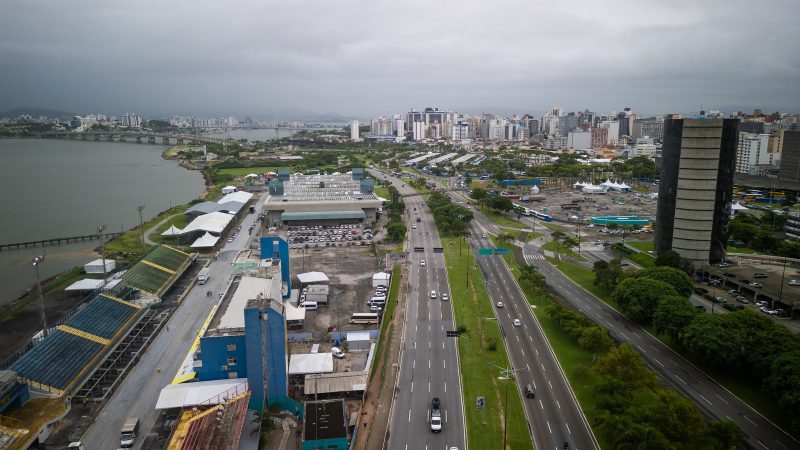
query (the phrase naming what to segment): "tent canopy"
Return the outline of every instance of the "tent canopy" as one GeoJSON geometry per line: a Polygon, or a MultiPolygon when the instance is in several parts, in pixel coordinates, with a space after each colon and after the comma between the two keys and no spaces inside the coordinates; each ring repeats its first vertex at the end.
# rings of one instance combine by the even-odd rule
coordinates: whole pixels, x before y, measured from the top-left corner
{"type": "Polygon", "coordinates": [[[244,392],[247,388],[247,378],[236,378],[234,379],[228,379],[178,384],[169,384],[161,390],[155,409],[157,410],[195,406],[216,398],[219,402],[228,391],[234,392],[239,390],[243,391],[231,394],[231,396],[244,392]]]}
{"type": "Polygon", "coordinates": [[[219,237],[214,236],[207,232],[203,236],[197,239],[191,246],[193,248],[204,248],[213,247],[219,239],[219,237]]]}
{"type": "Polygon", "coordinates": [[[182,234],[198,231],[203,231],[221,234],[234,217],[229,214],[221,212],[212,212],[212,213],[201,215],[196,218],[183,229],[182,234]]]}
{"type": "Polygon", "coordinates": [[[161,233],[161,236],[174,236],[182,234],[182,230],[173,225],[171,225],[168,229],[161,233]]]}
{"type": "Polygon", "coordinates": [[[301,284],[310,284],[329,283],[329,279],[325,273],[321,272],[308,272],[304,273],[298,274],[298,278],[301,284]]]}
{"type": "Polygon", "coordinates": [[[749,210],[749,208],[745,207],[738,202],[732,205],[732,210],[736,211],[740,211],[749,210]]]}

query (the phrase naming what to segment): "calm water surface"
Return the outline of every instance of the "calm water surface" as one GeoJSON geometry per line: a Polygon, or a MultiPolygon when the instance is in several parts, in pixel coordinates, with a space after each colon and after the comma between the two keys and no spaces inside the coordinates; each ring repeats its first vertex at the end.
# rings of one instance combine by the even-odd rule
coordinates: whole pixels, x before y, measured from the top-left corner
{"type": "MultiPolygon", "coordinates": [[[[160,155],[165,147],[142,144],[60,140],[0,139],[0,203],[3,211],[0,223],[0,243],[9,243],[90,234],[101,224],[105,224],[108,231],[128,230],[139,223],[137,205],[144,205],[143,217],[145,221],[171,206],[187,202],[201,195],[204,185],[202,173],[181,168],[176,161],[163,160],[160,155]]],[[[81,265],[97,257],[91,250],[99,246],[99,240],[84,243],[0,252],[0,304],[8,302],[35,284],[34,273],[30,263],[33,256],[45,252],[46,260],[40,267],[42,277],[47,278],[76,265],[81,265]]]]}

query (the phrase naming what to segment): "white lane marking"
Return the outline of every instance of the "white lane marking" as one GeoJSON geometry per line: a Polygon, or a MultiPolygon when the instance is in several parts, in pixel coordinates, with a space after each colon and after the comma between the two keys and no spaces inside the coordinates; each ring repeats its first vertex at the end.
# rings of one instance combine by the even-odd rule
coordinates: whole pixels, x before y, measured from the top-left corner
{"type": "Polygon", "coordinates": [[[626,340],[630,340],[627,335],[623,334],[625,333],[620,332],[620,333],[626,340]]]}
{"type": "Polygon", "coordinates": [[[428,391],[430,394],[431,390],[431,384],[432,383],[428,382],[428,391]]]}
{"type": "Polygon", "coordinates": [[[709,401],[706,397],[701,394],[698,393],[698,395],[711,405],[713,405],[713,403],[709,401]]]}
{"type": "Polygon", "coordinates": [[[414,383],[412,380],[411,385],[411,391],[413,394],[414,387],[414,383]]]}
{"type": "Polygon", "coordinates": [[[546,370],[544,365],[542,363],[541,366],[544,373],[546,370]]]}
{"type": "Polygon", "coordinates": [[[547,423],[547,426],[550,433],[552,434],[552,430],[550,426],[549,421],[545,422],[547,423]]]}
{"type": "Polygon", "coordinates": [[[547,380],[549,387],[550,385],[551,390],[553,388],[550,379],[547,380]]]}
{"type": "Polygon", "coordinates": [[[411,420],[411,410],[409,410],[408,417],[408,421],[410,424],[411,420]]]}
{"type": "Polygon", "coordinates": [[[561,408],[560,404],[558,400],[556,400],[556,401],[557,406],[560,410],[561,408]]]}
{"type": "Polygon", "coordinates": [[[722,397],[718,394],[715,393],[716,396],[722,401],[726,404],[728,404],[728,402],[722,397]]]}
{"type": "Polygon", "coordinates": [[[535,381],[532,381],[533,387],[535,389],[536,389],[536,385],[535,381]]]}
{"type": "Polygon", "coordinates": [[[516,338],[518,341],[519,342],[520,342],[519,335],[517,335],[516,338]]]}
{"type": "Polygon", "coordinates": [[[569,434],[571,434],[571,431],[569,427],[568,423],[565,422],[565,426],[569,434]]]}
{"type": "Polygon", "coordinates": [[[538,349],[535,349],[535,352],[538,357],[539,355],[538,349]]]}
{"type": "Polygon", "coordinates": [[[429,350],[431,347],[431,343],[429,340],[428,345],[429,343],[429,350]]]}
{"type": "Polygon", "coordinates": [[[652,359],[662,367],[665,367],[663,363],[662,363],[658,360],[654,358],[652,359]]]}
{"type": "Polygon", "coordinates": [[[415,369],[415,358],[412,362],[412,369],[415,369]]]}
{"type": "Polygon", "coordinates": [[[687,385],[689,384],[677,375],[675,375],[675,379],[676,378],[685,384],[687,385]]]}
{"type": "Polygon", "coordinates": [[[673,358],[668,358],[668,359],[672,364],[676,364],[674,360],[671,359],[673,358]]]}
{"type": "Polygon", "coordinates": [[[757,442],[762,446],[767,449],[769,449],[769,447],[767,446],[761,441],[757,439],[757,442]]]}
{"type": "Polygon", "coordinates": [[[532,336],[529,335],[529,340],[532,342],[533,341],[532,336]]]}
{"type": "Polygon", "coordinates": [[[443,360],[443,368],[446,369],[446,360],[443,360]]]}
{"type": "Polygon", "coordinates": [[[444,382],[444,392],[446,393],[447,391],[446,386],[446,382],[444,382]]]}
{"type": "Polygon", "coordinates": [[[759,426],[751,419],[747,416],[745,415],[743,415],[741,416],[750,422],[757,427],[759,426]]]}
{"type": "Polygon", "coordinates": [[[520,349],[523,357],[525,356],[525,353],[523,349],[520,349]]]}
{"type": "Polygon", "coordinates": [[[449,422],[448,421],[448,416],[446,408],[445,410],[445,423],[449,422]]]}
{"type": "Polygon", "coordinates": [[[429,367],[429,371],[431,368],[431,360],[427,361],[429,362],[429,366],[428,364],[429,367]]]}
{"type": "Polygon", "coordinates": [[[442,344],[442,348],[444,351],[445,347],[445,344],[443,340],[442,344]]]}
{"type": "Polygon", "coordinates": [[[647,353],[646,352],[642,346],[640,345],[635,346],[640,349],[643,353],[647,353]]]}
{"type": "Polygon", "coordinates": [[[539,401],[541,409],[544,410],[544,407],[542,402],[541,400],[539,401]]]}

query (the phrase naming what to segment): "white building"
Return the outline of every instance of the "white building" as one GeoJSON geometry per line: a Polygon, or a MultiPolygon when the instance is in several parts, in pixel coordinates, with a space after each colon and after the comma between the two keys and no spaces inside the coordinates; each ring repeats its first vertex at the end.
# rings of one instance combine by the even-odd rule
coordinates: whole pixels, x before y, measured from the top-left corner
{"type": "Polygon", "coordinates": [[[592,148],[591,141],[591,131],[573,131],[568,133],[567,146],[571,149],[581,150],[588,149],[592,148]]]}
{"type": "Polygon", "coordinates": [[[619,122],[613,121],[605,121],[598,124],[598,128],[604,128],[608,129],[607,141],[606,144],[609,145],[617,145],[619,141],[618,137],[619,133],[619,122]]]}
{"type": "Polygon", "coordinates": [[[413,139],[416,141],[421,141],[425,139],[426,135],[426,127],[424,122],[418,121],[419,122],[414,122],[413,127],[413,139]]]}
{"type": "Polygon", "coordinates": [[[638,143],[635,148],[632,156],[646,156],[651,157],[656,154],[657,147],[654,144],[638,143]]]}
{"type": "Polygon", "coordinates": [[[451,139],[455,141],[465,141],[470,139],[470,126],[468,123],[460,122],[452,125],[451,134],[451,139]]]}
{"type": "Polygon", "coordinates": [[[738,144],[736,163],[736,172],[740,173],[749,174],[755,170],[755,166],[763,164],[771,164],[770,160],[775,154],[768,152],[769,134],[740,133],[738,144]]]}
{"type": "Polygon", "coordinates": [[[357,120],[353,120],[351,124],[351,140],[355,142],[356,142],[360,141],[359,128],[359,123],[357,120]]]}
{"type": "Polygon", "coordinates": [[[405,127],[404,120],[399,116],[395,115],[393,119],[394,128],[394,132],[395,136],[400,137],[404,137],[405,135],[405,127]]]}

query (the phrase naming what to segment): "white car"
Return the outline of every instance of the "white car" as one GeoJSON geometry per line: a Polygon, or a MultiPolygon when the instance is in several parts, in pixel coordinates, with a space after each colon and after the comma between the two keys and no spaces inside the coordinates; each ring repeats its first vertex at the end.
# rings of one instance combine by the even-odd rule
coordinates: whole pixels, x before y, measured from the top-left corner
{"type": "Polygon", "coordinates": [[[790,279],[788,284],[791,286],[800,286],[800,280],[792,279],[790,279]]]}
{"type": "Polygon", "coordinates": [[[520,319],[514,319],[513,321],[513,325],[517,327],[518,327],[522,325],[520,319]]]}
{"type": "Polygon", "coordinates": [[[750,281],[749,286],[757,288],[761,288],[763,286],[759,283],[755,282],[751,282],[750,281]]]}
{"type": "Polygon", "coordinates": [[[332,355],[336,358],[343,359],[341,358],[345,358],[345,353],[340,349],[336,347],[332,347],[331,350],[332,355]]]}
{"type": "Polygon", "coordinates": [[[449,294],[447,293],[443,293],[442,296],[442,301],[448,301],[449,299],[449,294]]]}
{"type": "Polygon", "coordinates": [[[417,228],[416,224],[413,224],[412,227],[412,229],[417,229],[417,228]]]}
{"type": "Polygon", "coordinates": [[[423,258],[422,260],[420,260],[419,264],[421,267],[425,267],[426,266],[426,262],[423,258]]]}
{"type": "Polygon", "coordinates": [[[483,233],[482,236],[482,238],[486,238],[489,236],[485,233],[483,233]]]}
{"type": "Polygon", "coordinates": [[[432,299],[436,299],[437,297],[437,292],[435,290],[431,290],[430,294],[430,298],[432,299]]]}
{"type": "Polygon", "coordinates": [[[380,312],[383,310],[382,306],[376,304],[372,304],[374,305],[370,306],[370,312],[374,312],[375,313],[380,312]]]}
{"type": "Polygon", "coordinates": [[[504,303],[500,301],[499,300],[496,304],[497,308],[504,308],[504,303]]]}

